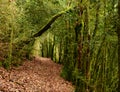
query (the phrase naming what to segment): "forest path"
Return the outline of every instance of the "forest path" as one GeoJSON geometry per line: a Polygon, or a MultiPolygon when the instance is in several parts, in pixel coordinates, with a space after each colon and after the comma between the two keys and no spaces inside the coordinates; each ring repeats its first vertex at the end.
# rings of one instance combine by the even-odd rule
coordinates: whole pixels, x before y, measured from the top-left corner
{"type": "Polygon", "coordinates": [[[39,57],[37,57],[31,62],[32,61],[27,61],[21,66],[13,68],[9,70],[8,71],[3,68],[0,68],[0,92],[73,92],[74,88],[70,82],[66,81],[62,78],[61,79],[60,74],[61,68],[62,66],[53,62],[52,61],[51,59],[39,57]]]}

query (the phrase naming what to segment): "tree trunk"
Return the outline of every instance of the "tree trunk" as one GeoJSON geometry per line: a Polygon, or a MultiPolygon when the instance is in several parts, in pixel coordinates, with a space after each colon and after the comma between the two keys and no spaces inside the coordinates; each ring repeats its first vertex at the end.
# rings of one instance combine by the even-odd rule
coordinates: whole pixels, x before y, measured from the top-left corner
{"type": "Polygon", "coordinates": [[[37,40],[36,38],[33,46],[33,49],[32,54],[33,52],[33,56],[39,56],[40,52],[40,41],[38,37],[37,40]]]}
{"type": "MultiPolygon", "coordinates": [[[[85,76],[88,83],[90,79],[90,43],[89,45],[90,41],[89,26],[89,9],[87,6],[85,10],[85,16],[84,14],[85,18],[84,21],[84,26],[83,39],[84,42],[88,42],[84,44],[83,43],[83,48],[87,47],[86,48],[84,53],[83,51],[83,55],[85,55],[85,62],[86,60],[85,65],[86,65],[85,70],[85,76]]],[[[90,92],[89,85],[86,85],[86,92],[90,92]]]]}

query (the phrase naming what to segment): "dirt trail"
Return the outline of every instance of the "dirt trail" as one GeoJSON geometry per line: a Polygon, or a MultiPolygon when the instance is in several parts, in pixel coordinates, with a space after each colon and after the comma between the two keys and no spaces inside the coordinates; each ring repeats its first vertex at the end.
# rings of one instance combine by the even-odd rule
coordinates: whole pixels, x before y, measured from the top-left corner
{"type": "Polygon", "coordinates": [[[16,68],[14,68],[8,71],[3,68],[0,68],[0,92],[74,92],[74,88],[73,88],[72,84],[60,77],[61,65],[57,64],[52,62],[51,59],[39,57],[36,57],[35,60],[31,61],[25,61],[23,65],[16,68]]]}

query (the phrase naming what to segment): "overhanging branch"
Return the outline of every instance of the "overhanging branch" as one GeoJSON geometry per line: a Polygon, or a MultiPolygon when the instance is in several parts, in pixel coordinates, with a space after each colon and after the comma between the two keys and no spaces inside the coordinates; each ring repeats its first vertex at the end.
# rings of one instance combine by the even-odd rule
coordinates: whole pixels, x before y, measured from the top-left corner
{"type": "Polygon", "coordinates": [[[48,30],[55,21],[57,18],[58,18],[71,9],[72,8],[70,8],[66,9],[66,10],[59,13],[53,16],[51,19],[40,31],[33,35],[33,37],[38,37],[42,35],[42,34],[48,30]]]}
{"type": "Polygon", "coordinates": [[[48,30],[55,21],[57,18],[58,18],[71,9],[73,9],[71,7],[67,9],[58,13],[51,18],[49,22],[48,20],[48,23],[46,25],[41,28],[42,29],[33,35],[34,36],[28,37],[28,38],[23,40],[19,42],[19,45],[22,46],[25,44],[27,45],[28,44],[32,41],[34,41],[34,37],[35,38],[40,36],[48,30]]]}

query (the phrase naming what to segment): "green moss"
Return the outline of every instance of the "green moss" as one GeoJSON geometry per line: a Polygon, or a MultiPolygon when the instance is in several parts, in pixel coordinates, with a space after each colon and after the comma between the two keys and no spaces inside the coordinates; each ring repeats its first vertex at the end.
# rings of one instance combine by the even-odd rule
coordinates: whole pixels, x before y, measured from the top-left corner
{"type": "Polygon", "coordinates": [[[0,60],[0,67],[2,67],[2,62],[0,60]]]}

